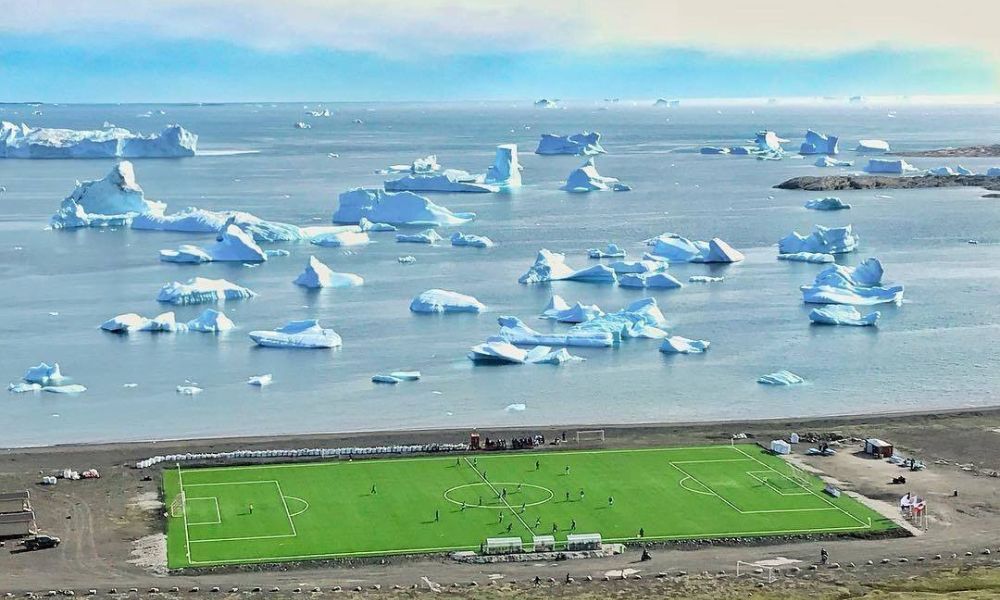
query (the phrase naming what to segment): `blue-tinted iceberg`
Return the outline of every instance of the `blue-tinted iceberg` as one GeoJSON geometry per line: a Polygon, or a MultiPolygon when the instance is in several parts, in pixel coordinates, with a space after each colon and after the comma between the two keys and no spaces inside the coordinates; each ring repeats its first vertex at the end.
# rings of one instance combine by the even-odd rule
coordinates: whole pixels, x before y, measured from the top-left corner
{"type": "Polygon", "coordinates": [[[427,229],[420,232],[412,234],[396,234],[396,241],[399,243],[410,243],[433,244],[444,239],[433,229],[427,229]]]}
{"type": "Polygon", "coordinates": [[[342,339],[333,329],[323,328],[316,319],[293,321],[272,331],[264,330],[250,332],[249,337],[257,344],[264,347],[280,348],[309,349],[336,348],[342,346],[342,339]]]}
{"type": "Polygon", "coordinates": [[[580,270],[576,270],[565,264],[565,254],[553,252],[543,248],[539,252],[533,265],[518,279],[519,283],[526,284],[540,283],[552,281],[569,280],[598,283],[615,283],[617,279],[615,272],[609,267],[605,265],[596,265],[580,270]]]}
{"type": "Polygon", "coordinates": [[[662,339],[667,337],[666,326],[666,320],[659,308],[655,298],[643,298],[629,304],[624,308],[616,312],[604,314],[574,326],[569,332],[574,333],[607,333],[614,342],[620,342],[625,339],[634,338],[662,339]]]}
{"type": "Polygon", "coordinates": [[[62,374],[58,363],[53,363],[51,366],[44,362],[36,366],[29,368],[23,377],[25,382],[43,385],[56,385],[66,380],[66,377],[62,374]]]}
{"type": "Polygon", "coordinates": [[[370,243],[370,238],[366,232],[353,231],[348,229],[344,230],[326,232],[313,235],[310,239],[310,243],[324,247],[340,247],[364,245],[370,243]]]}
{"type": "Polygon", "coordinates": [[[805,141],[800,145],[800,154],[809,155],[819,154],[834,155],[839,154],[838,141],[838,137],[821,134],[812,130],[807,130],[805,137],[805,141]]]}
{"type": "Polygon", "coordinates": [[[724,155],[730,153],[730,149],[723,147],[706,146],[700,148],[699,153],[705,155],[724,155]]]}
{"type": "Polygon", "coordinates": [[[886,303],[901,304],[904,291],[903,285],[891,286],[883,286],[882,281],[884,270],[878,258],[867,258],[856,267],[847,267],[839,265],[833,265],[823,270],[817,275],[813,284],[801,286],[804,302],[818,304],[872,305],[886,303]]]}
{"type": "Polygon", "coordinates": [[[582,166],[571,172],[565,183],[560,189],[570,192],[582,193],[594,191],[605,191],[609,190],[620,191],[626,191],[619,186],[619,179],[612,177],[606,177],[599,174],[596,169],[594,157],[590,157],[582,166]]]}
{"type": "Polygon", "coordinates": [[[903,159],[870,159],[864,170],[869,173],[878,174],[901,174],[910,172],[914,172],[920,170],[908,163],[903,159]]]}
{"type": "Polygon", "coordinates": [[[196,277],[185,283],[174,281],[163,286],[157,295],[157,301],[178,305],[186,305],[204,303],[210,303],[251,298],[257,294],[248,288],[239,286],[224,279],[212,279],[196,277]]]}
{"type": "Polygon", "coordinates": [[[398,230],[397,226],[385,223],[376,223],[371,221],[364,217],[363,217],[358,221],[358,226],[362,232],[393,232],[398,230]]]}
{"type": "Polygon", "coordinates": [[[787,370],[781,370],[776,372],[764,375],[758,378],[757,382],[761,384],[784,386],[800,384],[804,383],[805,380],[801,377],[787,370]]]}
{"type": "Polygon", "coordinates": [[[1000,167],[991,167],[986,170],[986,175],[990,177],[1000,177],[1000,167]]]}
{"type": "Polygon", "coordinates": [[[626,251],[615,244],[609,243],[605,249],[596,248],[588,249],[588,256],[595,259],[614,258],[624,258],[626,255],[626,251]]]}
{"type": "MultiPolygon", "coordinates": [[[[571,355],[564,347],[554,351],[548,346],[537,346],[527,351],[507,342],[493,341],[477,345],[471,348],[467,358],[477,363],[494,364],[548,364],[559,365],[569,362],[583,361],[584,359],[571,355]]],[[[508,406],[509,410],[523,410],[524,404],[508,406]],[[522,408],[510,408],[519,406],[522,408]]]]}
{"type": "Polygon", "coordinates": [[[557,100],[542,98],[534,102],[534,106],[537,108],[558,108],[557,100]]]}
{"type": "Polygon", "coordinates": [[[451,246],[463,246],[479,248],[488,248],[494,246],[494,243],[489,237],[470,234],[463,234],[459,232],[455,232],[450,237],[451,246]]]}
{"type": "Polygon", "coordinates": [[[758,131],[754,141],[758,151],[782,153],[783,151],[781,144],[789,142],[791,140],[780,138],[774,131],[758,131]]]}
{"type": "Polygon", "coordinates": [[[329,267],[320,261],[314,256],[310,256],[304,271],[295,279],[293,283],[300,286],[313,289],[320,288],[339,288],[361,286],[364,282],[363,278],[353,273],[340,273],[332,271],[329,267]]]}
{"type": "Polygon", "coordinates": [[[659,349],[662,352],[670,354],[676,353],[679,354],[691,354],[704,353],[709,347],[711,342],[704,340],[694,340],[678,336],[671,336],[664,339],[659,349]]]}
{"type": "Polygon", "coordinates": [[[145,135],[134,133],[124,128],[112,127],[101,130],[79,130],[44,128],[32,128],[24,124],[19,126],[3,120],[0,124],[0,158],[42,159],[49,158],[113,158],[178,157],[195,156],[198,136],[177,125],[170,125],[158,134],[145,135]]]}
{"type": "Polygon", "coordinates": [[[193,331],[211,333],[217,333],[227,331],[235,328],[235,324],[223,312],[212,309],[207,309],[195,318],[187,322],[186,326],[189,331],[193,331]]]}
{"type": "Polygon", "coordinates": [[[853,161],[837,160],[824,155],[818,158],[814,163],[815,166],[820,167],[849,167],[853,166],[853,161]]]}
{"type": "Polygon", "coordinates": [[[178,332],[189,331],[216,333],[233,329],[235,325],[224,313],[211,309],[206,309],[197,317],[186,323],[177,323],[174,311],[163,313],[153,318],[146,318],[134,313],[130,313],[119,315],[108,320],[101,325],[101,329],[114,333],[126,334],[136,332],[178,332]]]}
{"type": "Polygon", "coordinates": [[[566,323],[579,323],[587,321],[603,315],[605,313],[596,305],[585,305],[579,302],[571,307],[560,295],[553,295],[548,304],[540,316],[540,318],[553,320],[566,323]]]}
{"type": "Polygon", "coordinates": [[[182,245],[176,250],[160,250],[160,260],[167,262],[186,263],[227,262],[263,262],[267,260],[267,255],[256,243],[251,236],[235,225],[229,225],[222,233],[215,244],[204,248],[191,245],[182,245]]]}
{"type": "Polygon", "coordinates": [[[682,283],[670,274],[662,272],[657,273],[628,273],[619,275],[618,282],[619,286],[631,288],[644,288],[675,289],[683,287],[682,283]]]}
{"type": "Polygon", "coordinates": [[[890,151],[890,147],[887,141],[876,139],[863,139],[859,141],[858,145],[855,149],[856,153],[869,154],[883,154],[890,151]]]}
{"type": "Polygon", "coordinates": [[[483,183],[507,187],[516,187],[521,185],[521,172],[523,168],[519,163],[517,144],[502,144],[497,146],[494,164],[488,167],[483,183]]]}
{"type": "Polygon", "coordinates": [[[821,264],[831,263],[835,262],[834,254],[806,252],[796,252],[794,253],[779,253],[777,257],[780,260],[821,264]]]}
{"type": "Polygon", "coordinates": [[[795,231],[778,241],[779,254],[810,253],[833,254],[840,254],[852,252],[858,248],[858,237],[854,234],[851,224],[843,227],[830,228],[819,225],[815,225],[811,233],[805,237],[795,231]]]}
{"type": "Polygon", "coordinates": [[[454,213],[448,209],[435,203],[424,197],[408,191],[393,193],[371,188],[354,188],[339,195],[339,206],[332,219],[334,223],[354,224],[366,219],[374,222],[392,225],[421,226],[451,226],[463,224],[475,219],[475,213],[454,213]]]}
{"type": "Polygon", "coordinates": [[[667,233],[647,241],[653,246],[651,254],[665,259],[671,262],[722,263],[738,262],[744,260],[744,255],[719,238],[714,238],[708,242],[702,241],[693,241],[676,234],[667,233]]]}
{"type": "Polygon", "coordinates": [[[306,237],[303,228],[285,223],[264,220],[252,214],[240,211],[211,211],[193,207],[189,207],[180,212],[167,214],[153,212],[137,215],[131,222],[131,228],[137,230],[150,230],[192,233],[220,233],[230,225],[235,225],[252,236],[256,242],[298,241],[306,237]]]}
{"type": "Polygon", "coordinates": [[[871,326],[877,325],[881,315],[880,311],[874,311],[867,314],[863,315],[853,306],[845,305],[829,305],[812,309],[809,315],[810,322],[826,325],[871,326]]]}
{"type": "Polygon", "coordinates": [[[600,143],[601,134],[597,132],[583,132],[566,136],[551,134],[542,134],[540,141],[535,153],[542,155],[593,155],[606,153],[600,143]]]}
{"type": "Polygon", "coordinates": [[[808,200],[805,204],[805,208],[820,211],[831,211],[851,209],[851,205],[843,202],[839,197],[825,197],[821,198],[808,200]]]}
{"type": "Polygon", "coordinates": [[[428,155],[428,156],[416,159],[409,165],[392,165],[386,170],[389,172],[403,173],[407,172],[412,173],[431,173],[439,171],[441,168],[438,162],[436,155],[428,155]]]}
{"type": "Polygon", "coordinates": [[[409,307],[411,311],[421,313],[443,313],[466,312],[479,313],[486,310],[486,306],[473,296],[466,295],[451,291],[439,289],[430,289],[413,298],[409,307]]]}
{"type": "Polygon", "coordinates": [[[594,347],[609,347],[613,345],[613,336],[609,332],[602,330],[577,330],[576,328],[586,324],[577,325],[568,332],[541,333],[530,328],[519,319],[511,316],[500,316],[497,321],[501,325],[499,334],[488,337],[487,342],[507,342],[516,346],[571,346],[594,347]]]}
{"type": "Polygon", "coordinates": [[[384,187],[386,191],[398,192],[405,191],[422,192],[457,192],[490,193],[499,191],[499,186],[485,183],[482,176],[472,175],[465,171],[453,169],[448,169],[440,173],[409,173],[397,179],[384,181],[384,187]]]}
{"type": "Polygon", "coordinates": [[[666,269],[670,264],[664,260],[654,260],[644,259],[636,261],[616,261],[607,265],[619,275],[628,274],[643,274],[660,272],[666,269]]]}

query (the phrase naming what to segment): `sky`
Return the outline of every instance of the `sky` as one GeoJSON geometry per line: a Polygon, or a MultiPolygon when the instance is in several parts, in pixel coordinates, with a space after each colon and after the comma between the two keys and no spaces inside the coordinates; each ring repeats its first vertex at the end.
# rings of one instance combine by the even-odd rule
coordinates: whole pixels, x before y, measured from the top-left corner
{"type": "Polygon", "coordinates": [[[1000,2],[977,0],[840,0],[828,3],[793,0],[213,0],[0,0],[0,101],[97,102],[358,101],[521,100],[539,98],[673,98],[868,95],[1000,95],[1000,38],[994,27],[1000,20],[1000,2]]]}

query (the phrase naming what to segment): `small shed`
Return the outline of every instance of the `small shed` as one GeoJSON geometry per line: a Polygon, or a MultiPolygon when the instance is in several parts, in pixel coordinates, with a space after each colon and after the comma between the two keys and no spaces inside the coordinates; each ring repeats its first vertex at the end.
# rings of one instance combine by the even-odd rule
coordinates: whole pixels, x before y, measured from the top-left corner
{"type": "Polygon", "coordinates": [[[550,535],[535,535],[533,538],[533,548],[535,552],[550,552],[555,550],[556,541],[554,536],[550,535]]]}
{"type": "Polygon", "coordinates": [[[570,551],[593,550],[599,550],[602,546],[602,539],[600,533],[592,533],[588,534],[571,534],[567,536],[566,549],[570,551]]]}
{"type": "Polygon", "coordinates": [[[864,453],[877,458],[888,458],[892,456],[894,452],[892,444],[877,438],[869,438],[864,441],[864,453]]]}
{"type": "Polygon", "coordinates": [[[35,517],[33,511],[28,510],[26,511],[12,512],[0,514],[0,538],[17,537],[27,536],[37,532],[37,528],[35,522],[35,517]]]}
{"type": "Polygon", "coordinates": [[[25,511],[31,509],[30,500],[30,494],[28,490],[21,490],[13,492],[0,492],[0,513],[9,513],[25,511]]]}
{"type": "Polygon", "coordinates": [[[788,442],[778,439],[780,440],[772,440],[770,444],[770,450],[776,454],[786,455],[791,453],[791,446],[788,442]]]}
{"type": "Polygon", "coordinates": [[[505,537],[503,538],[487,538],[484,547],[485,554],[505,554],[518,553],[522,551],[523,543],[520,537],[505,537]]]}

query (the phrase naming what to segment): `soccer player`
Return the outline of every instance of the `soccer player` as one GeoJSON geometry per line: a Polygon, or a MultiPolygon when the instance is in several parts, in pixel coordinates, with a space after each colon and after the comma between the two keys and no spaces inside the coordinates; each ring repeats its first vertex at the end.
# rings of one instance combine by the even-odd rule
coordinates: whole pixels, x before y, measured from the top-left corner
{"type": "Polygon", "coordinates": [[[538,471],[540,470],[540,461],[536,460],[535,465],[535,470],[538,471]]]}
{"type": "Polygon", "coordinates": [[[525,512],[526,506],[523,502],[520,508],[520,513],[522,514],[525,512]]]}
{"type": "Polygon", "coordinates": [[[520,482],[517,486],[516,491],[518,493],[520,493],[522,489],[522,485],[520,482]]]}
{"type": "Polygon", "coordinates": [[[513,523],[511,521],[510,524],[509,522],[506,530],[509,534],[512,530],[513,523]]]}
{"type": "Polygon", "coordinates": [[[373,483],[371,489],[370,494],[372,495],[376,495],[377,493],[377,488],[375,483],[373,483]]]}
{"type": "Polygon", "coordinates": [[[248,507],[248,511],[251,516],[253,513],[253,505],[251,502],[248,507]]]}
{"type": "Polygon", "coordinates": [[[568,502],[570,501],[570,493],[567,491],[566,490],[565,497],[565,501],[568,502]]]}
{"type": "Polygon", "coordinates": [[[572,520],[571,521],[570,531],[575,531],[577,526],[575,519],[574,519],[572,520]]]}
{"type": "Polygon", "coordinates": [[[538,529],[536,528],[540,527],[540,521],[541,521],[540,517],[536,517],[536,520],[533,529],[538,529]]]}
{"type": "Polygon", "coordinates": [[[613,507],[614,501],[614,500],[613,496],[609,496],[608,501],[609,507],[613,507]]]}
{"type": "Polygon", "coordinates": [[[501,523],[503,522],[504,514],[503,516],[503,511],[500,511],[498,514],[498,522],[501,523]]]}
{"type": "Polygon", "coordinates": [[[435,512],[435,522],[439,522],[439,510],[436,509],[435,512]]]}
{"type": "Polygon", "coordinates": [[[553,523],[552,529],[552,533],[554,534],[558,532],[558,525],[555,523],[553,523]]]}
{"type": "Polygon", "coordinates": [[[466,503],[464,502],[462,502],[460,511],[461,510],[463,513],[466,508],[466,503]]]}
{"type": "Polygon", "coordinates": [[[580,501],[583,501],[585,496],[585,493],[583,489],[580,489],[579,495],[580,499],[580,501]]]}
{"type": "Polygon", "coordinates": [[[640,528],[638,534],[639,537],[642,538],[644,537],[644,528],[640,528]]]}
{"type": "Polygon", "coordinates": [[[565,475],[569,475],[570,473],[570,466],[566,465],[568,466],[565,466],[564,473],[565,475]]]}

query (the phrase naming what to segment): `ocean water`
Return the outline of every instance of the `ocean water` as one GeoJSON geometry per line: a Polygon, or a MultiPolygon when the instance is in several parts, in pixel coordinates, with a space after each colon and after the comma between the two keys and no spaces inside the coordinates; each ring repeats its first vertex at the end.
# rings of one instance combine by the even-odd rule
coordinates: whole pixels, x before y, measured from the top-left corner
{"type": "MultiPolygon", "coordinates": [[[[305,225],[329,223],[339,193],[351,187],[379,185],[384,178],[373,171],[434,152],[444,166],[483,173],[497,143],[518,143],[526,185],[511,194],[432,194],[434,202],[479,215],[463,232],[488,235],[499,245],[488,250],[396,244],[392,234],[374,234],[375,244],[349,251],[300,243],[269,245],[292,252],[252,269],[237,264],[181,265],[160,263],[156,251],[186,243],[209,243],[212,236],[124,230],[46,231],[47,220],[78,180],[101,178],[112,160],[0,160],[0,340],[0,377],[16,382],[28,367],[43,361],[60,363],[65,374],[90,388],[83,395],[9,394],[1,398],[0,446],[234,435],[411,428],[719,420],[943,409],[997,404],[1000,394],[1000,202],[972,188],[840,192],[855,208],[833,214],[806,210],[802,203],[820,194],[771,189],[789,176],[837,173],[813,167],[810,160],[759,161],[746,157],[702,156],[693,151],[702,144],[737,144],[766,127],[798,143],[807,127],[841,135],[844,159],[859,138],[886,138],[898,149],[985,143],[1000,137],[1000,106],[941,107],[897,105],[892,119],[884,106],[682,106],[673,109],[588,103],[558,111],[503,104],[416,105],[332,103],[333,118],[306,118],[303,105],[123,106],[43,106],[40,117],[24,106],[3,106],[0,118],[51,127],[96,128],[106,121],[148,132],[176,121],[200,135],[200,150],[255,150],[254,154],[134,160],[137,178],[149,198],[167,202],[170,212],[189,206],[250,211],[259,217],[305,225]],[[613,349],[575,349],[587,362],[561,366],[474,366],[466,351],[497,330],[496,316],[517,315],[542,332],[568,327],[535,318],[553,293],[612,311],[647,294],[657,299],[675,334],[712,341],[711,350],[702,356],[666,356],[654,340],[630,340],[613,349]],[[877,255],[887,268],[886,280],[907,285],[902,307],[883,306],[880,328],[811,327],[797,286],[811,281],[821,266],[778,262],[775,241],[793,230],[806,232],[814,225],[853,224],[861,239],[861,251],[841,258],[847,265],[877,255]],[[650,292],[574,282],[527,286],[516,283],[541,247],[563,252],[574,267],[591,265],[585,249],[616,242],[637,259],[644,249],[641,240],[669,231],[699,240],[719,236],[747,255],[745,262],[728,266],[672,265],[669,270],[682,281],[695,274],[724,275],[725,283],[650,292]],[[196,276],[223,277],[256,290],[260,297],[222,306],[239,328],[218,336],[197,333],[112,335],[97,329],[104,320],[126,311],[152,316],[170,308],[154,301],[162,284],[196,276]],[[634,192],[572,195],[557,190],[579,157],[538,157],[532,153],[541,132],[571,132],[601,130],[608,154],[597,159],[599,170],[633,185],[634,192]],[[246,332],[315,317],[344,337],[342,350],[286,351],[253,347],[246,332]],[[412,296],[435,286],[474,295],[490,307],[481,315],[424,316],[407,310],[412,296]],[[312,253],[336,270],[361,274],[367,283],[356,289],[309,291],[291,284],[312,253]],[[756,377],[784,367],[806,378],[808,385],[778,388],[756,384],[756,377]],[[422,381],[391,386],[372,384],[371,375],[395,369],[420,369],[422,381]],[[247,376],[272,372],[275,384],[260,390],[245,383],[247,376]],[[188,379],[206,391],[192,398],[174,392],[188,379]],[[400,265],[397,256],[415,255],[416,264],[400,265]],[[299,119],[313,123],[309,131],[292,128],[299,119]],[[525,412],[506,412],[512,403],[525,403],[525,412]],[[135,116],[162,107],[166,115],[135,116]]],[[[175,307],[179,321],[190,319],[206,306],[175,307]]],[[[962,159],[969,169],[1000,165],[1000,160],[962,159]]],[[[921,168],[957,161],[912,159],[921,168]]]]}

